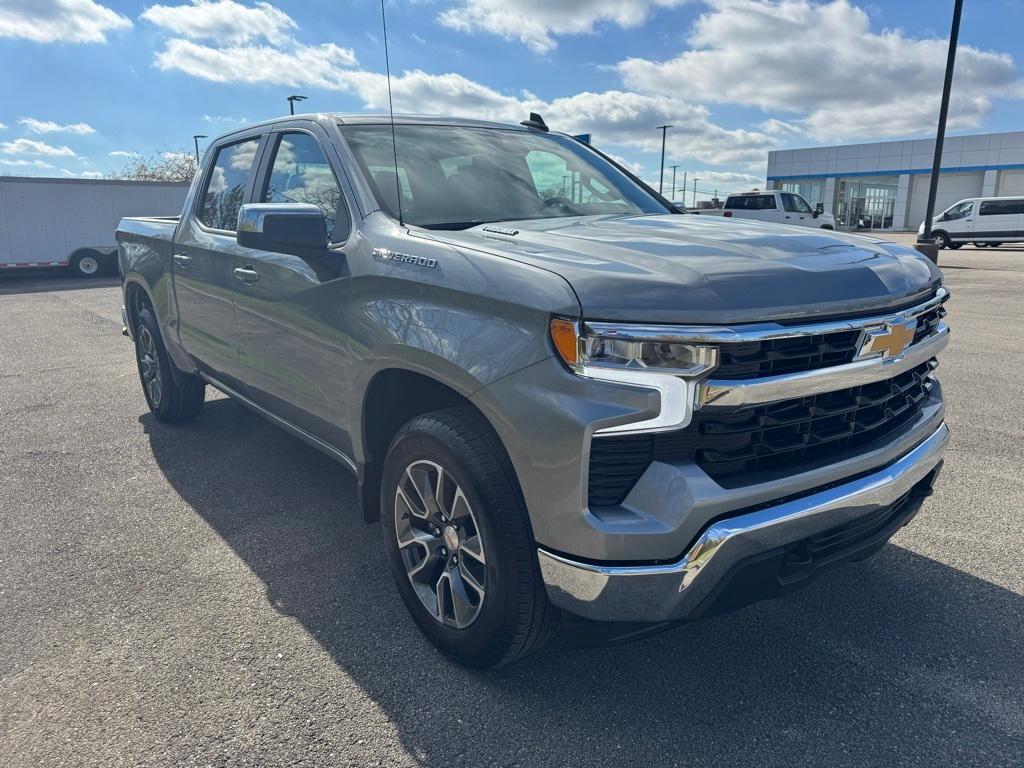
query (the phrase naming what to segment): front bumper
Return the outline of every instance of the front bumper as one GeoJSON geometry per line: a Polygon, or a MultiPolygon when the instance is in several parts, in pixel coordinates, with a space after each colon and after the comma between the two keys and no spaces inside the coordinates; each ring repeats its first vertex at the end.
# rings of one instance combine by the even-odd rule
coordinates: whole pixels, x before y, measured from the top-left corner
{"type": "Polygon", "coordinates": [[[824,568],[873,553],[913,516],[931,490],[950,434],[944,422],[929,437],[887,467],[816,492],[713,522],[703,530],[682,557],[673,563],[645,565],[597,564],[575,560],[541,548],[537,554],[550,600],[565,611],[588,620],[653,623],[695,619],[788,591],[809,581],[824,568]]]}

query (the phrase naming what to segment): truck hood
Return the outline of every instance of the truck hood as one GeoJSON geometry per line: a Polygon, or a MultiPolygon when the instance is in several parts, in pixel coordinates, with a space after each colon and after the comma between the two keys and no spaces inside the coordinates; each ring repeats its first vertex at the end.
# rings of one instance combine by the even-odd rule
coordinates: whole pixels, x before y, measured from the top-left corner
{"type": "Polygon", "coordinates": [[[482,250],[551,271],[566,279],[576,293],[586,319],[678,323],[732,323],[841,316],[887,310],[930,294],[941,282],[941,271],[917,251],[891,242],[862,236],[740,219],[709,216],[668,214],[625,216],[593,216],[495,223],[458,231],[431,231],[432,238],[463,249],[482,250]]]}

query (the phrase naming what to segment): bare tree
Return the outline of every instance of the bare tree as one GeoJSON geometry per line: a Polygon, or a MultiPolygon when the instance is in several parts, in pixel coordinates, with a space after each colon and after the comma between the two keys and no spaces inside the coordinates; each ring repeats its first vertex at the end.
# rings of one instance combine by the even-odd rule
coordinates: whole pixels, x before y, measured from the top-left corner
{"type": "Polygon", "coordinates": [[[120,171],[109,174],[108,178],[124,180],[190,182],[198,170],[196,160],[192,152],[186,150],[157,152],[148,156],[137,154],[131,156],[120,171]]]}

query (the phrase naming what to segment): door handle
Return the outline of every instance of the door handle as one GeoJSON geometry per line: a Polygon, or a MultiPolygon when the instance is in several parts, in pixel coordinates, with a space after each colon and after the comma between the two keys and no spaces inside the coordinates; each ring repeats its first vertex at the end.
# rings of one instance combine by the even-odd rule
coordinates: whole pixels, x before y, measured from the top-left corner
{"type": "Polygon", "coordinates": [[[259,280],[259,276],[258,272],[250,267],[238,268],[234,269],[233,273],[235,277],[245,283],[249,284],[257,282],[259,280]]]}
{"type": "Polygon", "coordinates": [[[180,268],[184,269],[188,267],[193,261],[192,257],[185,254],[178,253],[173,255],[173,260],[180,268]]]}

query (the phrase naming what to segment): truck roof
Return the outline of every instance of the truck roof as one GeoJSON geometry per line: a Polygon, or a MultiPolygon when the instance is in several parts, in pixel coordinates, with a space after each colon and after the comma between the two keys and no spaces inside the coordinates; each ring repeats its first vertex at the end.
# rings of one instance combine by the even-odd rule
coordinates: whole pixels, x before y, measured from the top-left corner
{"type": "MultiPolygon", "coordinates": [[[[391,116],[386,113],[357,113],[323,112],[281,116],[248,124],[228,133],[222,134],[218,139],[265,125],[272,125],[294,121],[333,121],[340,125],[365,124],[390,124],[391,116]]],[[[394,114],[394,123],[401,125],[408,125],[412,124],[462,126],[497,129],[527,131],[535,130],[517,124],[458,117],[414,114],[394,114]]]]}

